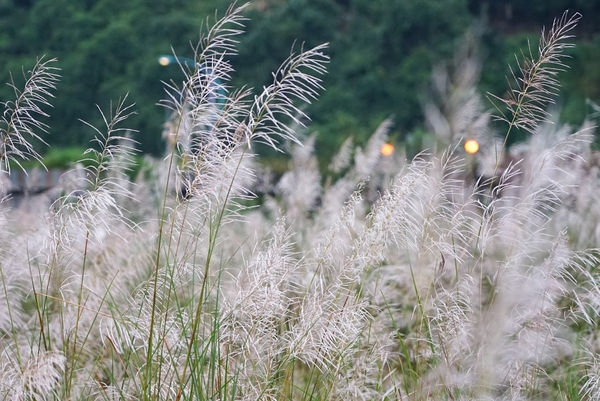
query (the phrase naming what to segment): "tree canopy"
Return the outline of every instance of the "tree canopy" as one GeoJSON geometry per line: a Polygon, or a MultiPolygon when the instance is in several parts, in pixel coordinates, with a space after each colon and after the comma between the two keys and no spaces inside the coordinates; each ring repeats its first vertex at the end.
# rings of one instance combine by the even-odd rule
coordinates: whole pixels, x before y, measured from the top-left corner
{"type": "MultiPolygon", "coordinates": [[[[563,74],[562,118],[568,122],[579,123],[588,111],[586,100],[600,101],[600,29],[594,22],[600,14],[600,0],[530,0],[526,6],[516,0],[502,2],[461,0],[261,0],[250,8],[247,30],[239,46],[240,54],[233,60],[237,71],[234,84],[261,87],[271,78],[270,73],[289,53],[294,41],[296,47],[330,42],[331,65],[324,84],[327,92],[307,110],[313,121],[312,130],[319,130],[318,149],[328,155],[350,134],[360,143],[384,118],[392,115],[395,122],[395,137],[400,140],[422,126],[421,104],[434,66],[452,57],[462,39],[477,25],[486,25],[480,36],[480,55],[483,63],[481,89],[501,94],[505,87],[504,77],[517,49],[526,45],[528,39],[535,41],[542,25],[549,25],[554,17],[569,7],[582,11],[584,17],[570,71],[563,74]]],[[[201,24],[218,9],[223,10],[230,2],[217,0],[191,1],[127,0],[0,0],[0,59],[4,61],[0,81],[9,82],[9,70],[19,80],[21,69],[31,67],[39,54],[58,58],[62,76],[51,113],[49,143],[60,146],[85,145],[92,135],[78,120],[96,121],[95,104],[104,107],[128,92],[137,104],[138,116],[132,121],[141,134],[139,138],[144,151],[158,153],[163,150],[160,134],[165,112],[156,104],[163,94],[161,80],[178,79],[177,67],[162,67],[157,62],[158,55],[174,51],[181,56],[191,56],[190,44],[197,40],[201,24]]],[[[12,91],[7,86],[0,88],[0,100],[9,99],[12,91]]]]}

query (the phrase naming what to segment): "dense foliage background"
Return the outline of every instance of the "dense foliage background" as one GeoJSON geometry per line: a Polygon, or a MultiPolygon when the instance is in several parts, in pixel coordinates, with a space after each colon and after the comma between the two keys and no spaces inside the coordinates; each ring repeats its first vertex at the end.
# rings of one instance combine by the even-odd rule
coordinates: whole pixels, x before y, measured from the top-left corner
{"type": "MultiPolygon", "coordinates": [[[[353,135],[360,144],[385,117],[393,114],[395,123],[392,138],[398,141],[418,138],[424,131],[421,106],[427,97],[430,74],[433,67],[451,58],[465,37],[476,37],[482,64],[481,90],[502,94],[506,85],[502,79],[515,52],[531,39],[535,47],[540,28],[568,8],[582,12],[584,18],[577,32],[577,47],[572,51],[571,70],[563,74],[564,89],[560,101],[563,122],[578,123],[591,111],[585,99],[600,102],[600,0],[511,0],[502,2],[469,0],[263,0],[253,4],[239,56],[235,60],[237,83],[260,87],[270,79],[270,73],[286,56],[295,40],[303,40],[309,45],[330,41],[331,69],[325,80],[326,93],[308,111],[314,122],[310,128],[319,131],[316,147],[321,158],[327,158],[347,136],[353,135]]],[[[92,134],[77,120],[81,118],[95,122],[94,104],[105,105],[129,91],[139,113],[133,123],[141,132],[141,147],[145,152],[160,153],[164,148],[160,133],[165,114],[156,104],[163,92],[160,80],[179,79],[177,67],[161,67],[157,62],[157,55],[171,53],[171,46],[179,56],[190,56],[193,52],[188,44],[196,41],[202,21],[217,9],[224,10],[230,2],[219,0],[188,1],[132,0],[0,0],[0,81],[8,82],[10,70],[18,83],[22,66],[30,68],[39,54],[58,58],[62,76],[51,117],[49,143],[60,146],[85,145],[92,134]]],[[[11,99],[11,89],[4,85],[0,90],[0,100],[11,99]]]]}

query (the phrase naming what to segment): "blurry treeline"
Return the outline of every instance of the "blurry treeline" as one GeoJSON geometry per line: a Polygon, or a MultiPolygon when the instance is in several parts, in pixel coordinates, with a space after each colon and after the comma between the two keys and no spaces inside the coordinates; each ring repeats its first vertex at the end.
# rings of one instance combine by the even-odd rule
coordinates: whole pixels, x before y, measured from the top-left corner
{"type": "MultiPolygon", "coordinates": [[[[260,0],[253,3],[239,55],[234,61],[238,71],[236,84],[260,87],[271,78],[270,73],[290,51],[289,44],[296,39],[305,41],[307,46],[330,41],[331,64],[325,81],[326,93],[307,111],[314,121],[310,129],[318,131],[316,152],[326,160],[346,137],[351,136],[360,144],[384,118],[392,115],[395,120],[391,138],[418,148],[427,131],[423,125],[422,104],[427,101],[431,71],[436,66],[453,59],[464,40],[471,40],[482,63],[480,89],[501,94],[507,83],[502,79],[518,48],[526,48],[528,38],[536,48],[540,26],[551,24],[553,18],[567,8],[581,12],[584,18],[577,32],[577,46],[571,53],[570,70],[560,77],[564,85],[560,102],[562,121],[579,124],[592,109],[585,99],[599,102],[600,93],[600,0],[509,0],[505,1],[451,0],[260,0]]],[[[157,61],[159,54],[171,54],[171,45],[178,56],[188,56],[193,53],[188,43],[196,43],[202,22],[216,10],[224,10],[230,1],[218,0],[187,1],[183,0],[0,0],[0,80],[9,81],[9,70],[17,83],[21,78],[21,68],[31,67],[39,54],[58,58],[63,77],[59,85],[50,123],[52,129],[47,141],[56,146],[86,145],[91,133],[77,119],[82,118],[94,122],[94,104],[104,105],[128,92],[135,101],[138,115],[132,122],[143,134],[139,137],[143,151],[159,153],[165,148],[160,132],[166,113],[155,104],[164,95],[160,80],[181,79],[176,66],[161,67],[157,61]]],[[[12,97],[10,86],[0,88],[0,98],[4,101],[12,97]]]]}

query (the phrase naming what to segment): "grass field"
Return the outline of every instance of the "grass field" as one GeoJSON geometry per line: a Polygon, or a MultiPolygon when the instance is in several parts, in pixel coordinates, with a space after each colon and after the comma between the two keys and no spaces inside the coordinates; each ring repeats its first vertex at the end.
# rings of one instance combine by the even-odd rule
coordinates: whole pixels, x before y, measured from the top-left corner
{"type": "MultiPolygon", "coordinates": [[[[437,71],[432,86],[439,101],[424,107],[435,141],[432,147],[408,161],[400,148],[383,157],[391,120],[384,120],[364,148],[355,147],[348,138],[326,171],[319,170],[313,136],[307,136],[302,103],[316,101],[328,61],[326,44],[308,49],[298,45],[273,76],[273,83],[257,92],[227,86],[233,72],[229,61],[245,21],[242,5],[207,27],[195,53],[200,69],[183,66],[185,82],[167,84],[164,104],[173,114],[166,126],[171,147],[163,159],[146,158],[134,181],[128,171],[136,164],[136,133],[127,129],[127,119],[135,110],[126,97],[100,111],[106,125],[93,128],[96,138],[81,163],[63,176],[45,206],[9,208],[5,199],[0,205],[0,400],[600,400],[599,318],[600,308],[600,157],[591,147],[594,130],[588,122],[578,129],[552,124],[553,116],[547,111],[559,91],[558,72],[566,67],[565,51],[580,15],[564,13],[542,34],[539,46],[520,56],[505,96],[490,95],[492,107],[476,93],[477,62],[457,50],[456,65],[437,71]],[[258,162],[253,150],[258,143],[292,153],[289,169],[277,179],[258,162]],[[507,148],[506,141],[517,129],[529,132],[529,141],[507,148]],[[480,151],[469,155],[461,148],[466,139],[478,140],[480,151]],[[502,132],[489,122],[493,118],[502,122],[502,132]]],[[[15,87],[15,99],[1,104],[0,145],[3,178],[21,163],[41,158],[31,142],[44,134],[44,120],[58,78],[53,59],[42,59],[27,73],[25,87],[15,87]]]]}

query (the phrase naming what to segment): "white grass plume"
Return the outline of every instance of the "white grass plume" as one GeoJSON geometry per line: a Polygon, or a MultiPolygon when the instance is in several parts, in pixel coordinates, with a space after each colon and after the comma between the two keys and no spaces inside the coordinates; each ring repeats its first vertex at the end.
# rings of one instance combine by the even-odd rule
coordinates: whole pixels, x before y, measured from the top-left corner
{"type": "Polygon", "coordinates": [[[30,159],[40,160],[41,158],[30,141],[39,141],[44,142],[40,135],[46,132],[48,126],[39,119],[48,116],[43,107],[50,106],[50,100],[53,96],[53,92],[59,77],[57,73],[58,68],[54,67],[55,59],[46,59],[40,58],[27,74],[23,73],[26,80],[23,89],[18,88],[12,78],[9,86],[13,89],[15,96],[15,101],[1,102],[2,114],[0,118],[0,168],[5,171],[10,171],[10,161],[20,166],[20,162],[30,159]]]}
{"type": "Polygon", "coordinates": [[[274,149],[278,149],[279,140],[298,142],[293,127],[288,121],[303,126],[307,116],[294,102],[299,101],[308,103],[317,98],[319,92],[322,88],[319,76],[325,73],[329,58],[324,52],[328,44],[323,44],[306,50],[302,46],[299,53],[292,52],[273,75],[273,83],[266,87],[254,99],[244,134],[249,147],[252,141],[266,144],[274,149]]]}
{"type": "Polygon", "coordinates": [[[0,398],[8,400],[23,401],[28,400],[43,401],[52,400],[56,398],[58,394],[56,391],[64,369],[66,359],[65,356],[58,352],[42,352],[38,355],[33,355],[25,361],[22,367],[15,366],[16,361],[7,356],[5,351],[2,356],[3,361],[0,365],[0,398]]]}
{"type": "Polygon", "coordinates": [[[511,70],[512,83],[506,100],[490,94],[491,99],[498,100],[505,106],[506,112],[499,109],[496,118],[507,123],[510,131],[513,126],[533,133],[540,122],[546,121],[550,115],[546,109],[548,105],[552,103],[560,87],[557,74],[567,68],[564,59],[568,57],[564,52],[574,46],[569,40],[573,37],[572,32],[581,18],[581,14],[565,11],[561,17],[554,20],[551,29],[547,31],[543,30],[536,54],[529,48],[528,54],[522,53],[521,61],[517,57],[517,71],[511,70]]]}
{"type": "Polygon", "coordinates": [[[119,200],[133,198],[129,182],[122,179],[122,174],[130,169],[133,164],[133,156],[136,151],[135,146],[136,142],[128,136],[120,134],[131,130],[121,126],[123,122],[133,114],[131,109],[134,105],[127,105],[125,96],[113,110],[111,105],[110,114],[106,115],[99,109],[105,126],[102,131],[88,123],[83,122],[93,129],[96,135],[92,142],[98,147],[92,147],[85,151],[86,157],[82,162],[88,164],[85,170],[85,180],[86,188],[75,189],[58,200],[55,204],[56,214],[68,225],[80,225],[90,231],[92,240],[101,241],[104,235],[111,232],[115,221],[129,223],[127,212],[119,205],[119,200]]]}

